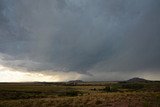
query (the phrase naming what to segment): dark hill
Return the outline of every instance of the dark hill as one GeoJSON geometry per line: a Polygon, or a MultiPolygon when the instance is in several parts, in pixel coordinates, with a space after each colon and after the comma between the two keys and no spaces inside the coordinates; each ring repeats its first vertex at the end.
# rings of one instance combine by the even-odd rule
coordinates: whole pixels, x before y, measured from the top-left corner
{"type": "Polygon", "coordinates": [[[83,83],[85,81],[79,80],[72,80],[67,82],[71,83],[83,83]]]}
{"type": "Polygon", "coordinates": [[[136,78],[133,78],[126,81],[128,82],[146,82],[150,81],[142,78],[134,77],[136,78]]]}

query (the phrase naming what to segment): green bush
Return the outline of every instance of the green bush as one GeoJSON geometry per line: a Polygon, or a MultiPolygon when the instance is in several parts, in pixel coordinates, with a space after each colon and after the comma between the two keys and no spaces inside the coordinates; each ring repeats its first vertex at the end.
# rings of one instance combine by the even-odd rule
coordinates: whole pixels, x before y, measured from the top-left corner
{"type": "Polygon", "coordinates": [[[78,91],[70,90],[72,91],[67,91],[66,94],[66,96],[78,96],[79,92],[78,91]]]}
{"type": "Polygon", "coordinates": [[[103,91],[110,92],[117,92],[118,90],[118,88],[113,86],[106,86],[103,90],[103,91]]]}
{"type": "Polygon", "coordinates": [[[144,88],[144,85],[139,83],[129,83],[125,84],[122,84],[122,88],[127,89],[139,90],[144,88]]]}

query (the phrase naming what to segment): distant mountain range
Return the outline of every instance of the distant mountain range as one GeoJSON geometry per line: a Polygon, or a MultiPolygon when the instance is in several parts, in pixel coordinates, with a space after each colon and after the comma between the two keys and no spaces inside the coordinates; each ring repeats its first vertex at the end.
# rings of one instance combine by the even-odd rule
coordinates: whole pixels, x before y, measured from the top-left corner
{"type": "Polygon", "coordinates": [[[71,80],[67,82],[72,83],[74,82],[75,83],[81,83],[85,81],[79,80],[71,80]]]}
{"type": "MultiPolygon", "coordinates": [[[[149,82],[151,80],[142,79],[144,78],[135,77],[133,78],[132,78],[128,80],[124,81],[125,82],[149,82]]],[[[80,80],[72,80],[68,81],[68,83],[84,83],[86,81],[80,80]]]]}

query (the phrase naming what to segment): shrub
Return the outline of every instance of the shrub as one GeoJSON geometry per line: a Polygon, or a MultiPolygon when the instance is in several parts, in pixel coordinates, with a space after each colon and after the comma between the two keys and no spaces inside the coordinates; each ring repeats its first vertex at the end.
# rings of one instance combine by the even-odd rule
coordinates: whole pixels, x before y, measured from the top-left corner
{"type": "Polygon", "coordinates": [[[76,91],[72,90],[73,91],[68,91],[66,92],[66,96],[78,96],[79,92],[80,91],[76,91]]]}
{"type": "Polygon", "coordinates": [[[118,88],[113,86],[106,86],[103,90],[103,91],[110,92],[117,92],[118,90],[118,88]]]}
{"type": "Polygon", "coordinates": [[[124,84],[123,83],[122,88],[128,89],[139,90],[145,87],[144,86],[143,84],[135,83],[126,83],[128,84],[124,84]]]}

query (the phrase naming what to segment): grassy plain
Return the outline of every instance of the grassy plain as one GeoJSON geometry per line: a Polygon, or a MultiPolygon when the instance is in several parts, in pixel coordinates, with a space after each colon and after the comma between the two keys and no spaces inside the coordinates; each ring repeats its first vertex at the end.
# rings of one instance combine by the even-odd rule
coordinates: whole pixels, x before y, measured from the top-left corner
{"type": "Polygon", "coordinates": [[[63,83],[1,83],[0,86],[0,107],[160,107],[160,82],[140,82],[135,83],[121,82],[85,82],[73,84],[71,83],[65,83],[61,82],[63,83]]]}

